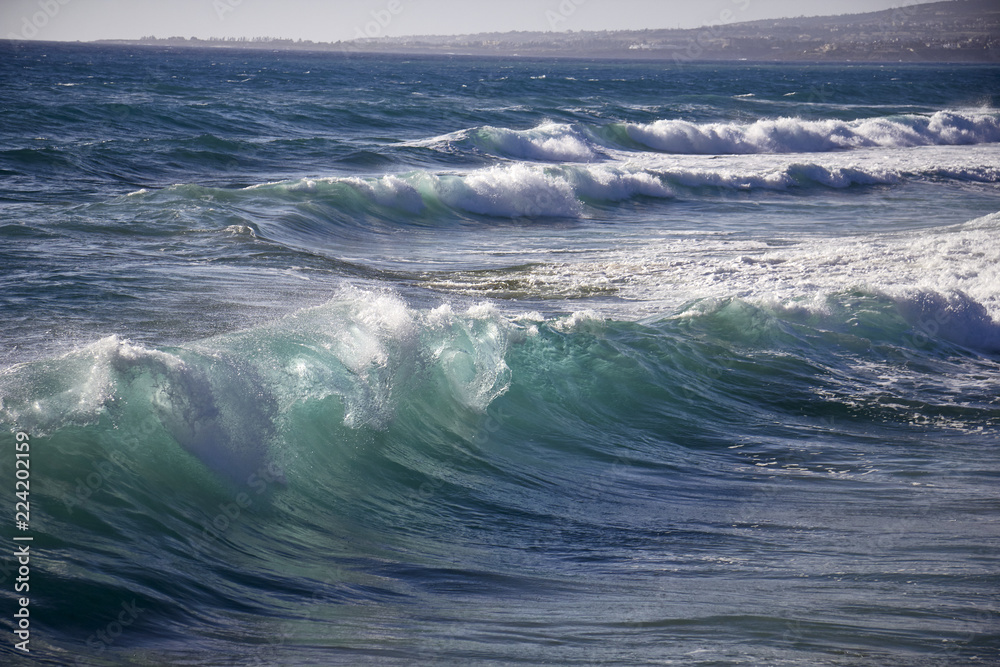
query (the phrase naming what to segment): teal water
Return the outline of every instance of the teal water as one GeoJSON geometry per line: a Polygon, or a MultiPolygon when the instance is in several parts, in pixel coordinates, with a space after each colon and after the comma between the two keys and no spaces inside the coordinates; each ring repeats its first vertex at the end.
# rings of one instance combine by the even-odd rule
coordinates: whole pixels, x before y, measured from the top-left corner
{"type": "Polygon", "coordinates": [[[5,664],[604,664],[989,665],[998,658],[1000,415],[1000,128],[996,67],[730,65],[373,57],[357,55],[8,44],[0,65],[0,415],[7,443],[0,470],[9,483],[5,556],[0,558],[5,664]],[[31,534],[30,655],[16,649],[15,535],[31,534]],[[14,524],[15,432],[30,435],[31,522],[23,534],[14,524]]]}

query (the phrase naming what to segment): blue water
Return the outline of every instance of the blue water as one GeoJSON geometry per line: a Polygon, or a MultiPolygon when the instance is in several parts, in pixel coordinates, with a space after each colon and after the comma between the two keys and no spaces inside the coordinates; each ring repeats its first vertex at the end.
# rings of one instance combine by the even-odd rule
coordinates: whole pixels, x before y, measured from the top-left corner
{"type": "Polygon", "coordinates": [[[8,545],[0,562],[4,664],[225,664],[922,665],[995,664],[1000,658],[1000,92],[997,66],[675,64],[408,57],[7,43],[0,66],[0,395],[8,545]],[[30,534],[30,654],[18,649],[15,541],[30,534]],[[14,527],[15,434],[30,437],[31,528],[14,527]]]}

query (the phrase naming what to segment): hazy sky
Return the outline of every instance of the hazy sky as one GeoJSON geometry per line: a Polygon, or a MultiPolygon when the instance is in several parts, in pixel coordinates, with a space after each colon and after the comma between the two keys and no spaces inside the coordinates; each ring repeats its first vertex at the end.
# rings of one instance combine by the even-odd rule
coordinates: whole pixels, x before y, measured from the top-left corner
{"type": "Polygon", "coordinates": [[[389,36],[519,30],[588,30],[696,27],[708,24],[792,16],[853,13],[917,4],[912,0],[485,0],[41,0],[0,0],[0,37],[54,40],[89,40],[156,36],[215,37],[265,36],[322,41],[346,40],[359,36],[389,36]]]}

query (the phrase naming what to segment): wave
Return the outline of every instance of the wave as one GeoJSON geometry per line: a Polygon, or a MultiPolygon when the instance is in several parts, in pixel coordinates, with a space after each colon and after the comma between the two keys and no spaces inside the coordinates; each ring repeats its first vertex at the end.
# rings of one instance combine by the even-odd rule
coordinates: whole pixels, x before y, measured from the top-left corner
{"type": "Polygon", "coordinates": [[[591,255],[580,261],[566,261],[556,254],[531,264],[474,271],[440,272],[426,276],[424,285],[442,291],[470,296],[510,299],[585,299],[591,297],[616,297],[605,312],[617,318],[624,313],[640,318],[675,309],[693,301],[704,302],[736,295],[745,300],[825,312],[827,295],[858,290],[887,299],[914,323],[929,328],[951,340],[985,351],[1000,350],[1000,298],[995,287],[1000,279],[1000,246],[997,242],[1000,214],[993,214],[955,226],[895,233],[866,234],[818,243],[808,238],[775,246],[729,234],[705,235],[665,233],[657,243],[638,247],[627,245],[591,255]]]}
{"type": "Polygon", "coordinates": [[[140,190],[118,200],[132,206],[170,206],[178,199],[239,207],[257,202],[264,205],[289,204],[313,211],[318,207],[328,207],[328,220],[355,223],[372,214],[382,219],[432,224],[446,214],[463,219],[472,216],[499,218],[576,218],[584,216],[587,203],[611,203],[638,197],[668,198],[674,195],[659,176],[642,170],[631,170],[608,165],[549,167],[515,162],[462,173],[420,171],[377,177],[339,177],[309,178],[260,184],[241,189],[214,188],[195,185],[177,185],[160,191],[140,190]]]}
{"type": "Polygon", "coordinates": [[[941,111],[929,116],[911,115],[853,120],[810,120],[799,118],[784,118],[759,120],[752,123],[713,123],[697,124],[681,120],[661,120],[648,124],[625,124],[621,126],[628,138],[640,146],[658,152],[688,154],[732,154],[821,152],[868,147],[909,147],[931,145],[961,145],[1000,142],[1000,113],[941,111]]]}
{"type": "Polygon", "coordinates": [[[17,365],[0,372],[0,420],[41,435],[86,425],[119,424],[139,414],[155,416],[157,431],[213,471],[226,478],[241,479],[267,461],[280,434],[289,426],[284,422],[306,404],[316,407],[330,404],[345,428],[382,428],[398,410],[407,409],[405,397],[433,396],[435,414],[442,419],[482,412],[510,383],[505,357],[513,327],[494,309],[484,304],[456,313],[447,304],[433,310],[414,310],[394,293],[346,288],[325,305],[301,311],[269,325],[176,347],[156,349],[111,336],[54,360],[17,365]]]}
{"type": "Polygon", "coordinates": [[[704,155],[825,152],[874,147],[900,148],[933,145],[968,145],[1000,142],[1000,113],[992,111],[940,111],[930,115],[910,114],[849,120],[817,120],[794,117],[763,119],[750,123],[727,122],[699,123],[676,119],[659,120],[649,123],[613,123],[602,126],[574,125],[547,121],[531,129],[518,130],[488,126],[453,133],[420,144],[443,148],[451,152],[473,148],[488,154],[512,159],[549,162],[592,162],[607,159],[611,150],[648,151],[672,154],[700,154],[704,155]]]}
{"type": "Polygon", "coordinates": [[[840,189],[856,185],[896,184],[903,180],[903,175],[895,170],[877,167],[847,166],[831,166],[803,163],[795,163],[775,168],[756,169],[734,168],[711,169],[685,168],[672,169],[663,172],[663,178],[671,183],[689,188],[713,187],[744,190],[785,190],[796,187],[817,185],[840,189]]]}
{"type": "MultiPolygon", "coordinates": [[[[115,619],[123,601],[142,610],[160,640],[203,650],[207,640],[191,626],[246,640],[247,627],[231,630],[233,614],[267,613],[290,600],[338,608],[337,622],[370,627],[371,615],[344,616],[360,607],[414,604],[441,588],[492,596],[507,588],[519,599],[544,587],[561,595],[567,578],[491,570],[498,548],[512,543],[522,570],[523,554],[541,551],[564,567],[573,557],[590,567],[602,548],[622,541],[624,511],[600,510],[609,502],[674,493],[687,505],[695,492],[719,499],[720,465],[770,464],[790,439],[789,453],[773,471],[826,479],[835,485],[879,469],[868,457],[874,439],[905,445],[943,437],[943,450],[972,434],[988,438],[1000,427],[995,364],[917,335],[891,301],[873,294],[833,294],[827,317],[735,298],[695,304],[676,315],[647,322],[614,321],[583,312],[555,318],[503,315],[490,306],[417,308],[388,292],[345,290],[328,303],[259,328],[163,349],[110,337],[67,355],[0,371],[1,426],[30,432],[33,475],[43,470],[44,482],[34,489],[33,544],[57,544],[63,560],[32,559],[39,580],[58,582],[58,592],[32,591],[32,603],[56,621],[35,653],[52,656],[53,665],[115,619]],[[859,466],[800,453],[825,446],[831,437],[855,444],[859,466]],[[87,599],[95,614],[80,614],[78,600],[87,599]],[[922,425],[913,440],[898,441],[916,425],[922,425]]],[[[264,625],[248,659],[283,629],[284,616],[264,625]]],[[[144,625],[123,649],[146,657],[144,625]]],[[[640,540],[648,539],[650,519],[639,516],[640,540]]],[[[732,528],[728,512],[717,530],[732,528]]]]}
{"type": "MultiPolygon", "coordinates": [[[[939,363],[965,363],[954,347],[1000,353],[1000,325],[980,302],[963,293],[920,289],[893,296],[877,290],[845,289],[819,294],[809,301],[723,296],[693,300],[670,313],[639,321],[611,319],[591,311],[552,316],[506,311],[484,302],[459,309],[447,303],[433,308],[415,308],[392,291],[345,287],[327,303],[254,328],[173,347],[150,347],[111,336],[53,359],[18,364],[0,371],[0,423],[41,437],[93,428],[111,435],[141,430],[157,448],[171,447],[175,459],[202,467],[223,480],[238,482],[278,457],[294,456],[294,433],[332,446],[404,424],[417,440],[431,432],[461,437],[507,392],[541,392],[523,418],[558,405],[584,414],[621,392],[651,392],[678,399],[681,386],[693,383],[725,361],[758,349],[775,354],[775,369],[762,371],[760,386],[797,386],[810,397],[822,374],[803,383],[794,373],[782,382],[782,355],[800,357],[807,366],[865,367],[873,353],[881,365],[916,360],[939,363]],[[571,393],[544,393],[553,382],[582,382],[571,393]],[[644,368],[654,368],[653,377],[631,377],[644,368]],[[585,375],[606,373],[603,385],[585,375]],[[561,369],[550,378],[544,369],[555,366],[561,369]],[[586,385],[594,395],[579,392],[586,385]]],[[[748,386],[738,379],[723,394],[748,386]]]]}
{"type": "Polygon", "coordinates": [[[95,207],[111,207],[117,217],[127,208],[149,219],[161,219],[158,233],[189,218],[200,228],[217,216],[221,227],[252,224],[267,238],[284,240],[275,235],[281,229],[314,234],[332,226],[376,232],[401,225],[440,226],[455,221],[495,219],[587,218],[616,203],[643,199],[665,203],[676,199],[718,196],[720,190],[781,192],[801,189],[896,185],[916,180],[1000,183],[1000,171],[990,147],[976,147],[960,155],[948,149],[933,149],[914,156],[901,149],[831,154],[807,160],[776,156],[671,157],[657,154],[615,163],[547,165],[515,162],[465,172],[415,171],[374,177],[336,176],[264,183],[237,189],[178,184],[161,190],[144,189],[95,207]],[[288,214],[276,217],[275,206],[288,214]]]}
{"type": "Polygon", "coordinates": [[[916,289],[895,297],[893,301],[904,319],[914,328],[911,334],[914,344],[919,345],[935,339],[947,340],[970,349],[992,353],[1000,353],[1000,321],[994,320],[985,304],[960,291],[945,293],[923,289],[916,289]]]}
{"type": "MultiPolygon", "coordinates": [[[[321,178],[253,186],[254,192],[279,194],[282,198],[320,200],[391,217],[398,212],[414,216],[435,215],[446,210],[460,217],[472,215],[496,218],[579,218],[587,215],[587,206],[613,203],[644,197],[664,200],[676,197],[681,189],[717,188],[751,190],[779,190],[816,186],[843,188],[855,185],[894,184],[904,180],[908,174],[881,166],[846,166],[799,163],[748,167],[735,165],[712,168],[651,166],[567,165],[546,167],[523,162],[486,168],[466,173],[417,172],[373,178],[346,177],[321,178]]],[[[969,167],[960,176],[992,182],[1000,179],[1000,169],[989,171],[969,167]]],[[[933,174],[945,178],[945,170],[938,168],[933,174]]]]}
{"type": "MultiPolygon", "coordinates": [[[[489,564],[510,535],[492,533],[500,527],[517,532],[517,552],[531,552],[554,530],[565,530],[557,544],[567,548],[603,530],[609,543],[619,541],[623,513],[580,510],[565,494],[602,502],[680,489],[683,503],[700,488],[717,499],[719,464],[749,465],[744,445],[791,438],[797,452],[828,437],[856,439],[858,456],[864,458],[873,439],[893,440],[920,423],[918,436],[988,437],[1000,427],[996,360],[968,353],[947,338],[968,326],[996,339],[997,325],[987,322],[974,301],[927,292],[899,303],[879,293],[850,290],[827,294],[823,311],[733,296],[695,301],[673,313],[641,321],[606,318],[586,311],[549,317],[501,310],[488,304],[415,306],[391,291],[344,288],[327,303],[251,329],[165,348],[110,337],[57,357],[0,370],[0,428],[30,432],[33,471],[43,470],[32,527],[35,544],[58,544],[70,566],[37,560],[41,580],[59,581],[58,595],[34,590],[68,650],[109,622],[78,613],[80,598],[99,610],[118,610],[124,600],[167,622],[154,625],[188,647],[191,627],[211,616],[228,625],[233,613],[278,608],[288,598],[354,607],[387,601],[410,605],[427,589],[454,587],[493,594],[500,585],[537,593],[539,583],[563,590],[567,579],[507,574],[501,579],[488,566],[454,564],[455,549],[482,548],[489,564]],[[919,324],[929,318],[941,323],[937,331],[919,324]]],[[[813,472],[841,485],[843,467],[805,457],[789,459],[797,473],[813,472]]]]}
{"type": "Polygon", "coordinates": [[[603,153],[585,133],[571,125],[547,122],[533,129],[525,130],[514,130],[487,126],[468,132],[469,142],[476,147],[486,152],[516,159],[561,162],[590,162],[603,157],[603,153]]]}
{"type": "MultiPolygon", "coordinates": [[[[670,313],[635,322],[610,319],[591,310],[546,317],[536,313],[505,312],[485,302],[457,310],[447,302],[435,308],[414,308],[393,291],[344,287],[324,305],[301,310],[271,323],[178,346],[155,348],[112,336],[56,358],[13,365],[0,372],[0,421],[42,436],[87,426],[115,429],[137,415],[153,416],[160,434],[222,477],[241,477],[267,460],[297,414],[324,409],[345,429],[383,429],[400,415],[410,419],[418,405],[434,407],[422,419],[453,425],[484,412],[511,387],[512,374],[529,372],[522,357],[533,350],[541,330],[549,339],[650,327],[672,336],[691,337],[693,327],[730,346],[793,348],[822,356],[862,350],[872,343],[890,343],[910,353],[935,354],[934,345],[946,342],[989,352],[1000,352],[1000,324],[982,303],[962,292],[915,288],[900,292],[854,288],[815,293],[809,300],[727,296],[694,299],[670,313]]],[[[697,347],[700,333],[686,343],[697,347]]]]}

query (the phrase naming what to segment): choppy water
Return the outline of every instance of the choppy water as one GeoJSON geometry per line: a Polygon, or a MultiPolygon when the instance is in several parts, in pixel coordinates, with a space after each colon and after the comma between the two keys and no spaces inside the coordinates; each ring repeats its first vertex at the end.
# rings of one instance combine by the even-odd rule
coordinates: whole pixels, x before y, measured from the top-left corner
{"type": "Polygon", "coordinates": [[[990,664],[1000,657],[1000,437],[1000,121],[997,67],[721,65],[370,57],[360,55],[137,49],[49,45],[9,46],[0,61],[0,420],[8,434],[0,462],[14,537],[14,432],[31,435],[31,657],[15,649],[15,541],[1,560],[5,661],[44,664],[742,664],[917,665],[990,664]]]}

